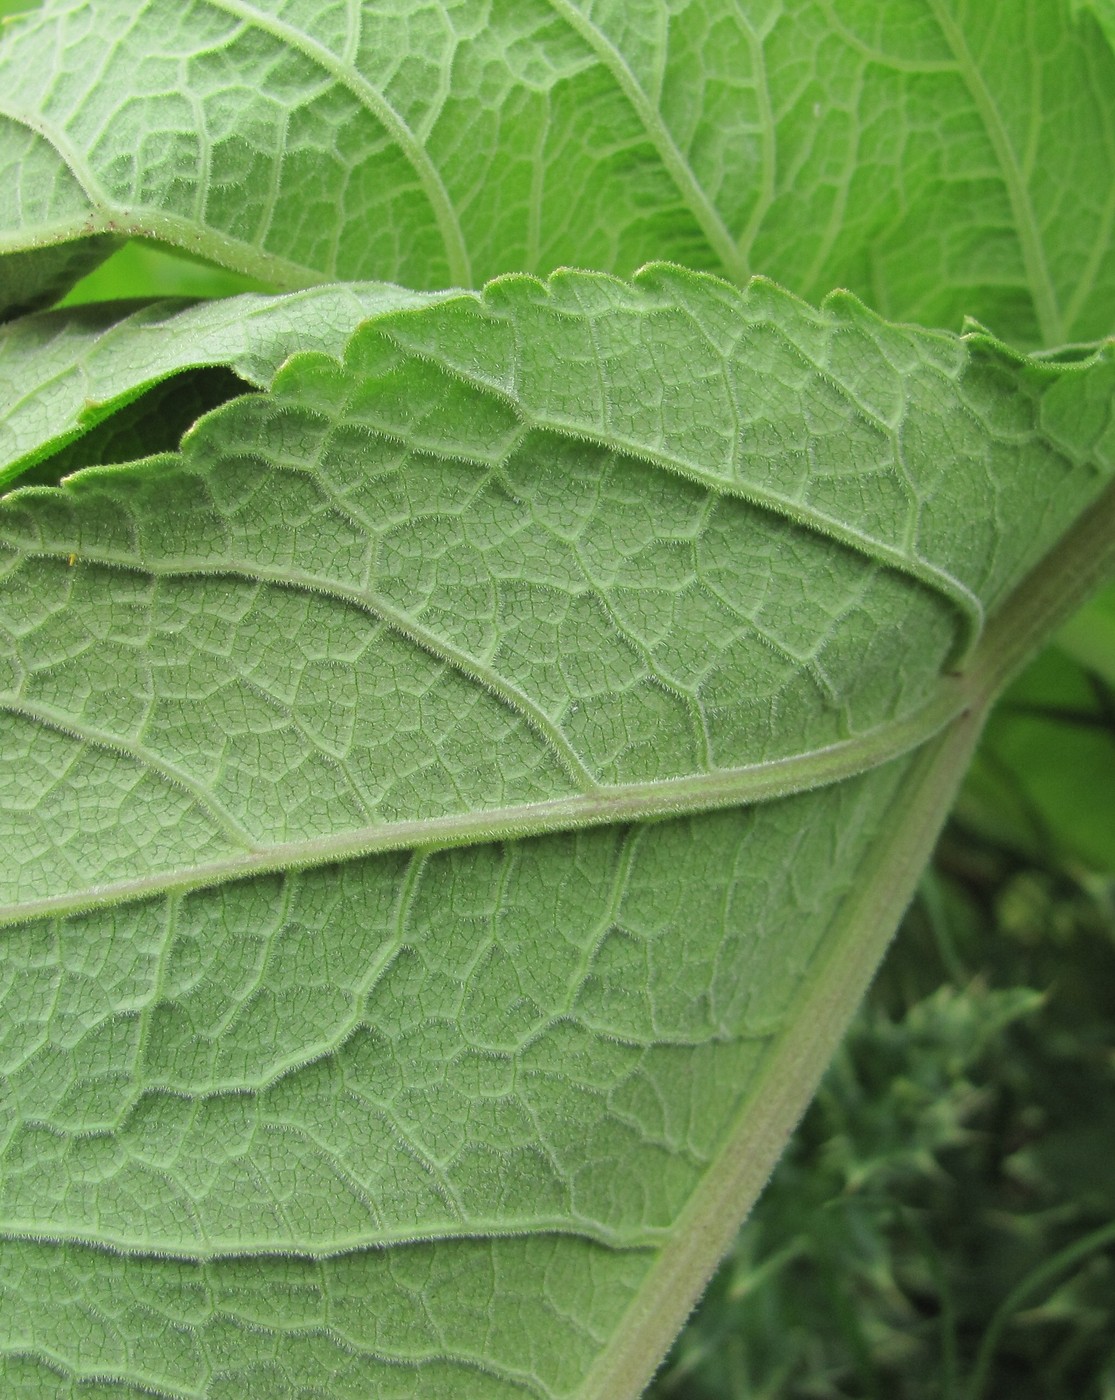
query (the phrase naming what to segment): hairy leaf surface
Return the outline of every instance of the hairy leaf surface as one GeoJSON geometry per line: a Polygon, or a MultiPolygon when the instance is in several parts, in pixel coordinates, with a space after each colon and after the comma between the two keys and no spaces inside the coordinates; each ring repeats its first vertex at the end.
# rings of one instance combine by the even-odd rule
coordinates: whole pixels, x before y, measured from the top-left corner
{"type": "Polygon", "coordinates": [[[224,366],[252,386],[266,387],[284,358],[310,348],[337,354],[363,316],[429,303],[436,295],[412,293],[386,284],[345,284],[278,299],[249,296],[188,306],[173,302],[142,304],[110,302],[27,316],[0,327],[0,487],[9,484],[37,462],[83,436],[155,385],[191,369],[224,366]]]}
{"type": "MultiPolygon", "coordinates": [[[[702,1247],[743,1173],[766,1170],[770,1108],[843,979],[860,977],[862,927],[896,917],[960,770],[987,650],[1026,601],[1029,574],[1115,473],[1111,348],[1068,362],[1022,358],[981,332],[959,337],[887,324],[845,295],[814,310],[764,281],[738,292],[708,277],[657,266],[630,283],[573,272],[430,301],[339,302],[333,289],[200,311],[160,308],[58,344],[59,372],[99,374],[110,411],[148,382],[147,319],[212,331],[205,360],[250,367],[259,388],[204,416],[175,453],[78,471],[59,488],[16,489],[0,500],[2,804],[3,1130],[0,1159],[4,1383],[22,1393],[191,1396],[616,1396],[648,1360],[624,1352],[662,1298],[691,1296],[702,1247]],[[329,348],[282,359],[282,330],[319,299],[329,348]]],[[[43,376],[41,424],[51,443],[73,430],[73,399],[43,376]]]]}
{"type": "MultiPolygon", "coordinates": [[[[79,474],[63,492],[16,492],[5,509],[13,729],[4,760],[28,796],[13,839],[12,905],[214,865],[230,870],[410,842],[420,821],[452,840],[478,812],[509,833],[542,801],[562,801],[560,821],[638,815],[655,802],[647,785],[673,780],[676,804],[714,805],[761,796],[772,763],[786,790],[818,781],[836,749],[852,771],[876,761],[889,725],[907,746],[942,722],[940,670],[965,664],[986,613],[1096,493],[1111,448],[1111,365],[1102,357],[1081,368],[1020,361],[983,336],[968,341],[888,326],[845,297],[816,313],[764,282],[742,295],[695,275],[660,268],[632,287],[597,276],[564,274],[547,289],[523,279],[366,324],[338,360],[300,353],[281,370],[268,394],[243,396],[202,421],[177,456],[79,474]],[[79,679],[94,657],[114,682],[109,688],[79,679]],[[151,802],[167,808],[153,829],[151,802]]],[[[266,342],[281,312],[242,324],[266,342]]],[[[118,328],[121,345],[145,334],[143,322],[118,328]]]]}
{"type": "Polygon", "coordinates": [[[320,4],[319,0],[47,0],[41,15],[14,26],[0,54],[0,247],[24,260],[0,292],[20,307],[56,294],[88,239],[99,258],[122,233],[151,236],[287,288],[339,278],[385,278],[418,287],[472,286],[507,270],[547,271],[566,263],[628,273],[650,259],[669,258],[743,282],[757,270],[810,297],[842,284],[891,317],[955,326],[969,313],[1019,343],[1052,345],[1101,337],[1115,327],[1115,136],[1109,0],[1084,6],[1065,0],[895,0],[821,5],[814,0],[693,0],[668,6],[624,0],[543,0],[320,4]]]}

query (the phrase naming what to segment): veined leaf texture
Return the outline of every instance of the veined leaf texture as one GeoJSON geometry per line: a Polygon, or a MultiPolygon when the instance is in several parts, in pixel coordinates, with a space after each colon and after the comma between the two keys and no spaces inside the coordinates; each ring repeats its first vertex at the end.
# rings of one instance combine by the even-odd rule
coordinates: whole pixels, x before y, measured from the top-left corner
{"type": "Polygon", "coordinates": [[[0,202],[1,298],[22,306],[72,279],[127,234],[146,234],[289,288],[335,279],[385,278],[415,287],[475,286],[505,271],[547,272],[564,263],[628,274],[648,260],[669,259],[741,282],[757,271],[814,300],[843,285],[887,316],[956,328],[971,314],[1022,344],[1051,346],[1110,334],[1115,278],[1110,250],[1115,161],[1110,122],[1115,58],[1099,24],[1111,25],[1109,2],[1086,6],[1063,0],[858,0],[838,5],[810,0],[688,0],[412,0],[389,4],[310,0],[54,0],[7,35],[0,114],[0,202]]]}
{"type": "Polygon", "coordinates": [[[656,1317],[681,1317],[748,1191],[754,1194],[824,1058],[913,887],[1008,652],[1026,653],[1049,610],[1048,560],[1071,574],[1074,523],[1113,509],[1115,362],[1107,335],[1115,324],[1115,64],[1096,3],[548,3],[54,0],[0,43],[0,297],[12,313],[49,301],[127,235],[147,235],[298,290],[289,296],[54,309],[16,317],[0,330],[0,1374],[9,1393],[47,1397],[608,1397],[629,1394],[656,1317]]]}
{"type": "MultiPolygon", "coordinates": [[[[903,795],[910,757],[959,707],[950,670],[978,649],[983,620],[1102,486],[1113,466],[1110,357],[1063,365],[1024,359],[991,340],[891,327],[845,296],[815,311],[764,282],[740,294],[710,279],[663,266],[629,284],[579,273],[396,308],[378,287],[344,294],[355,332],[339,358],[315,351],[284,358],[278,337],[319,298],[325,335],[338,323],[334,289],[268,304],[146,312],[57,340],[56,312],[11,327],[12,342],[51,344],[57,385],[79,366],[121,402],[153,362],[135,353],[153,321],[173,327],[177,363],[285,361],[265,392],[242,394],[204,418],[174,454],[80,471],[60,486],[14,490],[3,500],[5,876],[9,1117],[0,1184],[12,1307],[26,1312],[40,1362],[78,1368],[42,1332],[77,1320],[39,1294],[91,1270],[118,1300],[94,1351],[122,1379],[133,1355],[170,1394],[190,1393],[227,1343],[222,1289],[243,1300],[266,1276],[303,1321],[245,1329],[229,1386],[259,1386],[262,1351],[301,1384],[351,1352],[354,1395],[374,1356],[407,1367],[398,1394],[421,1394],[446,1365],[488,1395],[527,1384],[466,1350],[427,1369],[410,1310],[389,1322],[408,1277],[477,1277],[430,1334],[476,1333],[470,1310],[518,1289],[565,1320],[538,1355],[538,1393],[568,1389],[586,1355],[598,1289],[620,1310],[698,1190],[903,795]],[[201,1310],[172,1316],[174,1364],[147,1316],[152,1270],[201,1310]],[[311,1322],[355,1267],[363,1276],[345,1326],[311,1322]],[[97,1247],[125,1253],[100,1276],[97,1247]]],[[[40,396],[44,442],[73,431],[69,388],[40,396]]]]}

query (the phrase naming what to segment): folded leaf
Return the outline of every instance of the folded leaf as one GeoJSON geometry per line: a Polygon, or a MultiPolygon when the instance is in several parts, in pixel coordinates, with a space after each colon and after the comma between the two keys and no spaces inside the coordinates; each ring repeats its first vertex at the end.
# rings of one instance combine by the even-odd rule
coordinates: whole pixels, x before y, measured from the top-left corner
{"type": "Polygon", "coordinates": [[[187,306],[177,302],[103,303],[25,317],[0,328],[0,487],[12,482],[33,465],[78,438],[154,386],[189,369],[221,366],[258,388],[269,383],[281,362],[295,351],[310,348],[338,354],[361,317],[427,302],[437,298],[386,285],[362,284],[315,289],[311,294],[277,299],[248,296],[187,306]]]}
{"type": "MultiPolygon", "coordinates": [[[[979,331],[962,338],[886,324],[845,294],[814,310],[764,281],[741,292],[696,274],[655,266],[630,284],[576,272],[403,306],[388,298],[337,352],[343,314],[360,322],[369,306],[326,289],[286,302],[142,313],[90,337],[86,312],[56,338],[58,362],[100,374],[109,416],[149,381],[146,316],[196,330],[210,362],[250,366],[259,388],[205,415],[175,452],[75,472],[58,488],[15,489],[0,500],[0,707],[6,801],[0,814],[5,1122],[0,1164],[5,1383],[31,1393],[67,1394],[94,1380],[113,1394],[472,1396],[632,1394],[764,1173],[896,921],[949,802],[997,676],[1048,603],[1032,572],[1115,473],[1111,347],[1066,362],[1021,357],[979,331]],[[336,348],[281,357],[279,327],[311,323],[318,296],[336,348]]],[[[73,401],[44,375],[41,415],[18,408],[53,443],[74,430],[73,401]]]]}

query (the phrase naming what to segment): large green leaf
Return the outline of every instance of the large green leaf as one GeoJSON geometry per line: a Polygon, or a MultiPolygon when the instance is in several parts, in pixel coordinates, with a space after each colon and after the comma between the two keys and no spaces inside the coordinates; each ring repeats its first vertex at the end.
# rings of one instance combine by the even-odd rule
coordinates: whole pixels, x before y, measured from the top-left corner
{"type": "Polygon", "coordinates": [[[526,0],[323,4],[318,0],[48,0],[40,16],[18,23],[4,41],[0,77],[0,249],[20,256],[0,290],[19,306],[53,296],[75,270],[68,262],[73,241],[100,239],[98,257],[122,234],[148,235],[286,288],[340,278],[387,278],[418,287],[467,286],[508,270],[548,271],[565,262],[628,274],[647,259],[670,258],[742,281],[757,270],[810,297],[844,284],[889,317],[956,326],[970,313],[1020,343],[1051,345],[1097,338],[1115,328],[1115,124],[1115,57],[1097,20],[1110,23],[1109,0],[1086,7],[1063,0],[857,0],[837,6],[812,0],[695,0],[666,7],[648,0],[526,0]]]}
{"type": "MultiPolygon", "coordinates": [[[[370,317],[338,353],[297,353],[269,376],[270,335],[296,313],[250,299],[225,363],[255,364],[260,387],[204,416],[175,453],[78,471],[60,487],[12,490],[0,503],[3,773],[4,1137],[0,1160],[5,1385],[24,1395],[628,1396],[643,1382],[768,1168],[903,908],[996,687],[1110,553],[1115,436],[1111,347],[1069,362],[1022,358],[978,331],[963,338],[887,324],[844,295],[815,311],[763,281],[740,293],[706,277],[658,266],[630,284],[569,272],[544,285],[524,278],[370,317]]],[[[111,342],[76,331],[59,363],[110,364],[113,406],[149,383],[144,316],[118,322],[111,342]]],[[[42,376],[43,434],[73,431],[72,401],[42,376]]],[[[334,290],[296,301],[304,325],[317,296],[341,325],[334,290]]],[[[165,326],[198,327],[198,311],[162,309],[165,326]]],[[[9,342],[37,364],[25,326],[9,342]]]]}
{"type": "MultiPolygon", "coordinates": [[[[938,673],[961,664],[978,640],[984,616],[1094,495],[1111,435],[1111,367],[1102,356],[1083,369],[1014,360],[997,344],[887,327],[848,298],[833,298],[820,315],[758,281],[744,295],[677,270],[656,269],[631,289],[603,277],[564,275],[546,289],[518,279],[406,315],[377,317],[349,346],[343,367],[327,356],[295,355],[264,396],[244,396],[194,430],[181,457],[79,475],[65,493],[13,496],[8,539],[30,551],[8,587],[43,625],[27,631],[47,653],[15,663],[29,750],[6,746],[36,808],[45,765],[62,773],[55,803],[105,806],[118,839],[84,855],[51,837],[19,864],[17,900],[103,884],[106,863],[137,881],[205,856],[257,868],[270,848],[325,841],[317,859],[350,852],[344,832],[363,832],[363,847],[412,839],[411,822],[437,820],[453,839],[459,822],[561,798],[561,820],[643,814],[662,778],[674,780],[673,805],[739,802],[860,768],[933,732],[947,710],[938,673]],[[136,634],[119,622],[98,649],[116,683],[107,695],[82,683],[79,711],[60,699],[88,658],[72,637],[71,607],[135,611],[136,634]],[[39,758],[38,722],[51,724],[68,753],[79,730],[94,747],[111,742],[135,780],[90,791],[84,766],[39,758]],[[191,603],[168,577],[159,589],[161,681],[150,675],[148,597],[136,576],[189,574],[191,603]],[[177,813],[151,842],[149,801],[166,791],[177,813]],[[371,651],[346,633],[358,613],[374,631],[371,651]],[[202,649],[187,616],[225,639],[202,649]],[[289,637],[319,638],[296,666],[289,637]],[[379,695],[370,728],[361,697],[379,695]],[[355,648],[349,682],[336,663],[355,648]],[[1026,528],[1006,537],[1003,521],[1026,520],[1026,528]],[[251,713],[262,691],[267,721],[251,713]]],[[[336,318],[338,299],[329,289],[255,318],[202,308],[268,348],[274,328],[306,315],[316,298],[336,318]]],[[[141,353],[114,350],[115,401],[127,398],[124,372],[152,374],[141,353]]],[[[144,344],[147,319],[118,323],[113,345],[144,344]]],[[[49,380],[43,397],[66,401],[49,380]]]]}

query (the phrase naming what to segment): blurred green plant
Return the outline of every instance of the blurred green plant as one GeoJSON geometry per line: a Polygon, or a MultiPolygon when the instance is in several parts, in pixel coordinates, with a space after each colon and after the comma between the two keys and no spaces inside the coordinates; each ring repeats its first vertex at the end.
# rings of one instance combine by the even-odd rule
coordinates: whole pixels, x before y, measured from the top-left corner
{"type": "Polygon", "coordinates": [[[166,251],[136,238],[125,244],[72,288],[60,304],[69,306],[119,299],[166,297],[213,298],[269,289],[259,281],[204,262],[166,251]]]}
{"type": "Polygon", "coordinates": [[[1104,690],[1115,663],[1111,629],[1115,591],[1109,588],[1088,605],[1007,692],[981,747],[930,874],[816,1098],[760,1201],[649,1394],[656,1400],[1102,1400],[1115,1396],[1115,1072],[1115,860],[1111,859],[1115,734],[1104,690]],[[1054,693],[1072,696],[1090,722],[1048,701],[1054,693]]]}

